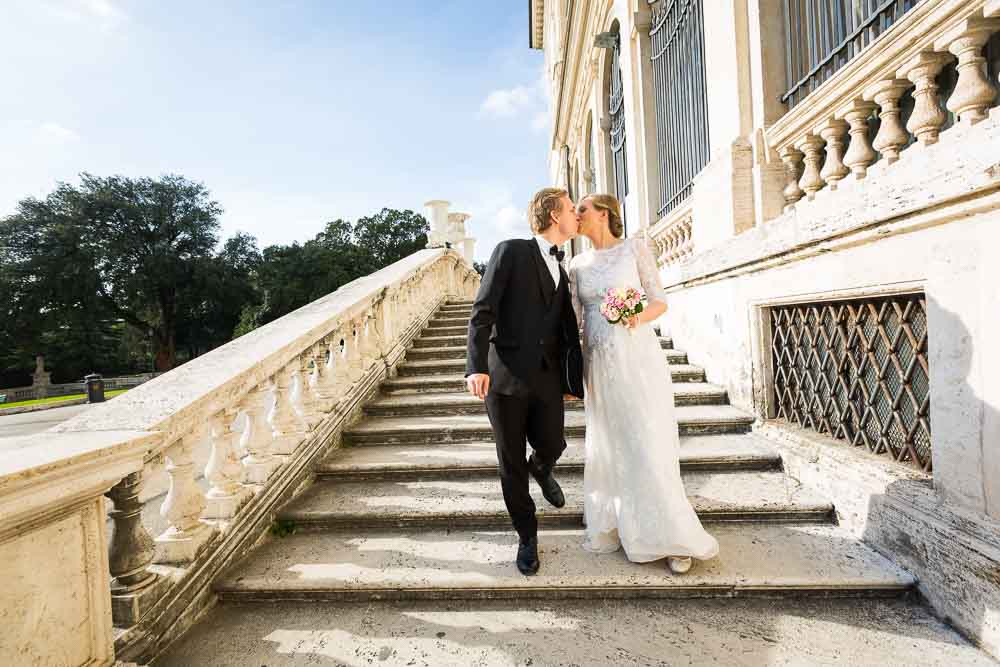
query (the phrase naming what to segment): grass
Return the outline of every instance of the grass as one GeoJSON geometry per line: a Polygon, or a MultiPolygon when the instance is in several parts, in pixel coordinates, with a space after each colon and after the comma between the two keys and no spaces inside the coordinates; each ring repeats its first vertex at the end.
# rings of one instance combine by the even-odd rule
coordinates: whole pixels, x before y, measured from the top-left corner
{"type": "MultiPolygon", "coordinates": [[[[10,403],[0,403],[0,410],[7,408],[26,406],[50,403],[58,403],[82,398],[86,398],[86,394],[77,394],[64,396],[30,400],[10,403]]],[[[105,397],[110,398],[125,392],[126,389],[105,392],[105,397]]]]}

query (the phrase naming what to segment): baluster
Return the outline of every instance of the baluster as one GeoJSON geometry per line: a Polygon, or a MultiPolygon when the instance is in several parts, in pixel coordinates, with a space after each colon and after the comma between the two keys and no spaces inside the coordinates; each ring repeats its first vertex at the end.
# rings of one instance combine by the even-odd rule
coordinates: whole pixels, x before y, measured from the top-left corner
{"type": "Polygon", "coordinates": [[[169,490],[159,512],[169,523],[168,529],[155,539],[156,547],[156,559],[158,563],[182,563],[191,561],[216,533],[216,528],[200,520],[206,505],[205,498],[195,480],[195,466],[193,458],[193,445],[198,439],[206,436],[208,429],[203,427],[197,434],[180,438],[165,450],[166,469],[170,479],[169,490]]]}
{"type": "Polygon", "coordinates": [[[360,321],[359,325],[361,328],[361,345],[362,367],[366,373],[372,368],[377,357],[377,347],[375,339],[374,322],[374,318],[367,314],[364,319],[360,321]]]}
{"type": "Polygon", "coordinates": [[[325,342],[328,354],[324,374],[323,390],[328,402],[331,411],[335,410],[346,395],[348,387],[346,362],[341,341],[348,335],[342,327],[337,329],[332,337],[327,338],[325,342]]]}
{"type": "Polygon", "coordinates": [[[826,159],[819,176],[824,180],[831,190],[836,190],[838,182],[850,173],[850,169],[844,165],[843,159],[844,149],[844,138],[847,133],[848,124],[845,120],[831,119],[819,128],[818,133],[826,142],[826,159]]]}
{"type": "Polygon", "coordinates": [[[270,408],[271,390],[265,385],[260,385],[249,393],[242,404],[248,416],[247,423],[250,432],[245,439],[247,455],[242,461],[247,482],[253,484],[264,484],[281,462],[271,452],[272,440],[271,428],[267,422],[267,414],[270,408]]]}
{"type": "Polygon", "coordinates": [[[238,410],[234,407],[212,417],[209,424],[212,447],[211,454],[204,471],[205,476],[211,485],[206,494],[205,510],[202,516],[207,519],[230,519],[235,515],[239,508],[253,493],[242,484],[242,468],[237,450],[240,434],[232,428],[239,415],[238,410]]]}
{"type": "Polygon", "coordinates": [[[309,355],[313,363],[313,369],[308,381],[309,391],[319,415],[318,421],[322,421],[324,415],[332,410],[332,397],[328,395],[328,375],[332,374],[328,362],[328,345],[327,341],[322,341],[313,347],[309,355]]]}
{"type": "Polygon", "coordinates": [[[822,160],[823,139],[813,134],[808,134],[794,146],[804,154],[804,167],[802,175],[799,181],[799,186],[810,200],[814,197],[815,193],[823,187],[824,182],[820,174],[820,164],[822,160]]]}
{"type": "Polygon", "coordinates": [[[104,495],[113,500],[114,508],[109,512],[113,527],[109,553],[109,568],[112,579],[111,590],[113,595],[133,594],[149,586],[157,579],[157,575],[148,569],[154,558],[155,547],[154,540],[142,524],[142,514],[143,504],[139,497],[143,480],[143,471],[137,471],[126,476],[104,495]]]}
{"type": "Polygon", "coordinates": [[[803,170],[803,153],[793,146],[789,145],[781,149],[779,153],[785,168],[786,179],[787,183],[783,191],[783,196],[787,207],[791,207],[804,196],[804,192],[799,186],[799,179],[801,178],[803,170]]]}
{"type": "Polygon", "coordinates": [[[946,108],[957,116],[962,123],[975,124],[987,116],[986,111],[998,91],[987,77],[986,60],[980,53],[994,31],[1000,30],[1000,20],[993,19],[977,20],[970,19],[961,22],[936,42],[935,47],[939,50],[945,48],[958,58],[958,78],[955,89],[947,101],[946,108]]]}
{"type": "Polygon", "coordinates": [[[856,179],[862,179],[866,176],[868,167],[874,162],[877,156],[868,139],[868,126],[867,121],[875,107],[875,103],[853,100],[843,112],[844,117],[849,125],[850,143],[843,161],[854,175],[856,179]]]}
{"type": "Polygon", "coordinates": [[[869,87],[864,91],[863,98],[867,101],[874,101],[879,107],[880,126],[872,147],[882,155],[888,165],[893,163],[899,159],[900,152],[907,144],[909,140],[909,135],[902,125],[899,101],[902,96],[911,85],[907,79],[893,79],[878,82],[869,87]]]}
{"type": "Polygon", "coordinates": [[[348,347],[347,350],[347,362],[348,380],[352,385],[358,382],[361,378],[364,372],[362,367],[363,361],[360,346],[360,340],[361,334],[360,329],[361,325],[358,320],[354,320],[349,325],[346,338],[348,347]]]}
{"type": "Polygon", "coordinates": [[[273,443],[272,452],[278,455],[287,455],[292,454],[305,437],[306,432],[294,411],[292,401],[292,387],[297,369],[294,365],[287,365],[274,376],[274,391],[275,401],[270,416],[273,443]]]}
{"type": "Polygon", "coordinates": [[[916,56],[900,70],[899,76],[907,78],[916,86],[913,94],[915,102],[914,110],[907,123],[906,127],[922,145],[931,145],[937,142],[940,129],[947,117],[940,104],[937,85],[935,78],[945,64],[953,58],[950,54],[931,52],[923,52],[916,56]]]}
{"type": "Polygon", "coordinates": [[[304,421],[307,430],[311,430],[322,421],[323,415],[318,403],[314,390],[311,386],[311,368],[312,356],[308,351],[298,357],[299,372],[295,375],[295,382],[293,406],[300,419],[304,421]]]}

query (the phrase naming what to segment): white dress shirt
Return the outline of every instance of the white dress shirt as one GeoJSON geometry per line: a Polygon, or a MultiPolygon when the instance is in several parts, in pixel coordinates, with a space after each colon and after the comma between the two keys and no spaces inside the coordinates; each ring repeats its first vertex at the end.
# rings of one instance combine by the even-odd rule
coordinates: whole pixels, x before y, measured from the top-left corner
{"type": "Polygon", "coordinates": [[[553,279],[555,287],[558,288],[560,284],[561,275],[556,257],[550,254],[550,248],[555,246],[540,235],[535,235],[534,238],[538,245],[545,262],[553,279]]]}

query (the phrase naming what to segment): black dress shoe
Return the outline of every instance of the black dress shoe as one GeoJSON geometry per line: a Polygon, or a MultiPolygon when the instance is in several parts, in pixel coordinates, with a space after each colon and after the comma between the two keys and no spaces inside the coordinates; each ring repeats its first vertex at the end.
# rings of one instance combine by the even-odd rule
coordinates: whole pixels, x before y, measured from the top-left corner
{"type": "Polygon", "coordinates": [[[551,466],[546,469],[541,467],[536,464],[533,458],[529,458],[529,470],[541,489],[544,498],[553,506],[557,508],[562,508],[565,504],[565,496],[560,486],[552,474],[551,470],[551,466]]]}
{"type": "Polygon", "coordinates": [[[540,564],[537,549],[537,537],[532,537],[525,541],[519,543],[516,562],[517,568],[523,575],[530,576],[538,572],[540,564]]]}

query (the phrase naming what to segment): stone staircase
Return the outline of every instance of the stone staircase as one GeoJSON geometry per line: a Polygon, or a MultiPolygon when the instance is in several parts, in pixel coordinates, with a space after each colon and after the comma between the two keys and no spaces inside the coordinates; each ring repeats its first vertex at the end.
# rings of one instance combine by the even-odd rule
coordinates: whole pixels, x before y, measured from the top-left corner
{"type": "Polygon", "coordinates": [[[833,506],[783,473],[780,459],[766,440],[750,432],[753,417],[728,404],[725,389],[706,382],[705,373],[665,338],[661,342],[675,385],[684,485],[701,519],[720,542],[721,555],[682,576],[671,575],[662,561],[643,565],[628,562],[622,552],[597,556],[581,550],[584,415],[580,402],[567,403],[567,448],[555,472],[568,498],[564,509],[551,508],[532,487],[539,511],[541,571],[535,577],[520,576],[513,564],[517,540],[505,511],[496,470],[496,456],[484,404],[464,392],[465,337],[471,303],[445,304],[413,345],[397,376],[383,383],[382,395],[364,407],[365,418],[344,434],[343,445],[316,467],[316,481],[279,513],[283,536],[272,538],[231,569],[215,586],[221,605],[156,663],[187,665],[208,645],[222,646],[206,664],[293,664],[316,655],[335,659],[335,664],[610,664],[663,664],[701,645],[705,663],[762,664],[745,658],[795,661],[804,655],[850,657],[853,651],[892,651],[888,665],[910,653],[917,662],[940,650],[945,663],[983,658],[911,599],[914,579],[837,526],[833,506]],[[686,624],[686,648],[669,635],[678,619],[686,624]],[[568,618],[575,629],[568,643],[557,630],[568,618]],[[831,634],[829,623],[845,624],[852,636],[831,634]],[[641,651],[631,647],[607,649],[627,641],[640,641],[641,651]],[[690,630],[699,617],[701,634],[690,630]]]}

